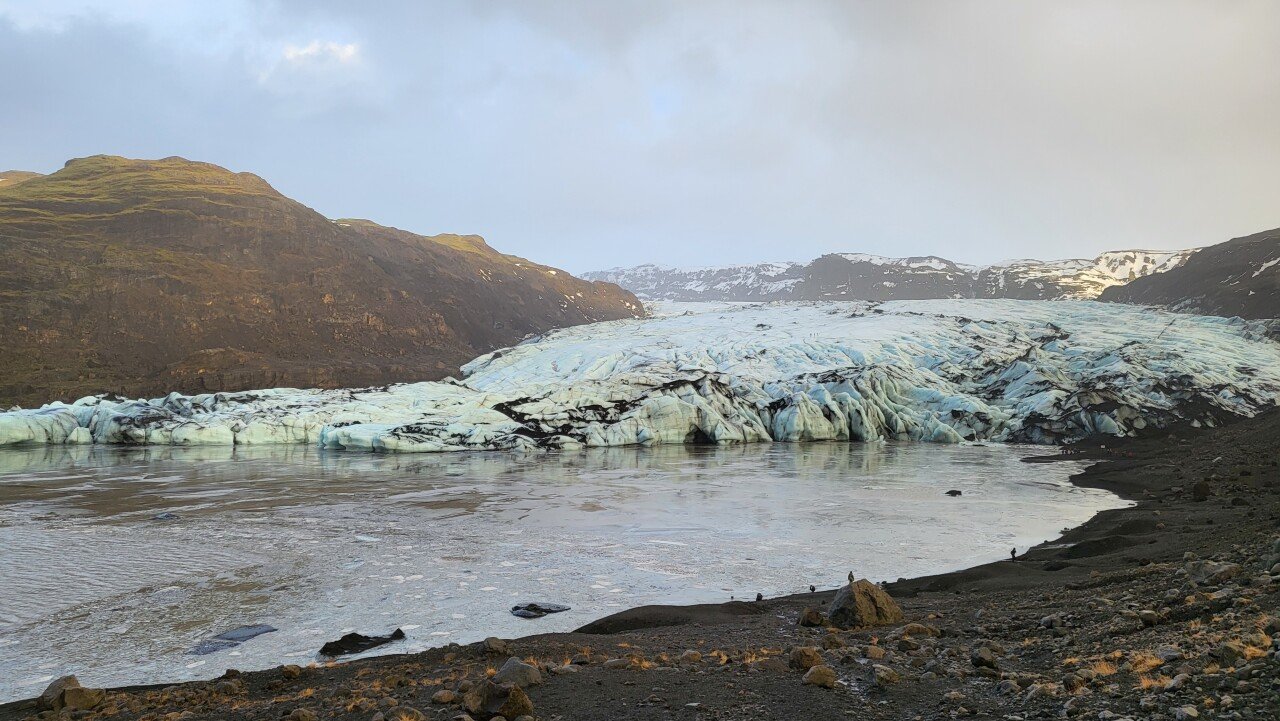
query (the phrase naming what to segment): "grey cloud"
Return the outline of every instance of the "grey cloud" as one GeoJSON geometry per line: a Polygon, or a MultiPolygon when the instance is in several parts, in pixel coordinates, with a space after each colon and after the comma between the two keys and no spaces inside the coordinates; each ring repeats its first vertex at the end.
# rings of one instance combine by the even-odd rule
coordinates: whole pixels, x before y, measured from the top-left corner
{"type": "Polygon", "coordinates": [[[5,166],[51,171],[69,156],[108,152],[139,156],[184,155],[259,173],[285,192],[331,216],[359,215],[421,232],[480,232],[501,249],[579,270],[643,262],[699,264],[807,258],[831,250],[940,255],[975,263],[1008,257],[1086,255],[1112,247],[1185,247],[1279,225],[1280,159],[1280,47],[1267,34],[1280,24],[1280,5],[1268,2],[673,2],[512,2],[373,3],[305,2],[182,6],[159,18],[131,5],[67,15],[58,26],[15,26],[0,2],[0,64],[20,71],[0,76],[5,166]],[[284,58],[285,48],[306,49],[321,49],[296,64],[284,58]],[[358,45],[354,63],[322,50],[358,45]]]}

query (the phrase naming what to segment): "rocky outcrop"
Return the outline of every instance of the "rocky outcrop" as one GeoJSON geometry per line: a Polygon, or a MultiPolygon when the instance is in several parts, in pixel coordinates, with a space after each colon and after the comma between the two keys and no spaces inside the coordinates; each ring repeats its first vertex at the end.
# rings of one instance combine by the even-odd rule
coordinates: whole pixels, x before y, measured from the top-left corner
{"type": "Polygon", "coordinates": [[[550,329],[641,314],[636,298],[613,285],[579,280],[565,272],[492,250],[478,235],[422,236],[361,220],[331,220],[282,195],[258,176],[177,158],[150,161],[98,156],[71,161],[53,175],[0,179],[0,408],[101,392],[143,395],[167,392],[231,391],[271,386],[332,387],[436,379],[456,373],[459,365],[476,355],[550,329]]]}

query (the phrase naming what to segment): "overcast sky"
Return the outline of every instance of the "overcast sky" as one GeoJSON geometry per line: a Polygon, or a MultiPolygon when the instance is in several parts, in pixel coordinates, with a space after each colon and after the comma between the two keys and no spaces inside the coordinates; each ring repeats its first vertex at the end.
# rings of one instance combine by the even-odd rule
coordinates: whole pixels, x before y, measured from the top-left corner
{"type": "Polygon", "coordinates": [[[578,271],[648,262],[699,265],[810,258],[833,251],[942,256],[966,262],[1093,255],[1108,248],[1189,248],[1280,225],[1280,2],[1269,0],[1005,2],[700,1],[242,2],[0,0],[0,167],[53,172],[68,158],[103,153],[149,158],[179,155],[261,175],[281,191],[331,217],[364,217],[417,232],[480,233],[501,250],[578,271]]]}

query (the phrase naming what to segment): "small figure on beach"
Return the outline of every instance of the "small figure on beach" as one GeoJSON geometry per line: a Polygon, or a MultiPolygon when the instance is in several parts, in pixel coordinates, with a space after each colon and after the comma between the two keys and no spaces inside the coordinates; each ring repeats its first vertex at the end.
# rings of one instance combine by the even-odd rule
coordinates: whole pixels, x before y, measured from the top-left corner
{"type": "Polygon", "coordinates": [[[763,597],[762,593],[757,593],[756,598],[755,600],[758,602],[763,601],[763,597]]]}
{"type": "Polygon", "coordinates": [[[811,584],[809,587],[810,594],[816,592],[816,586],[811,584]]]}
{"type": "Polygon", "coordinates": [[[848,574],[848,580],[851,584],[855,581],[855,577],[853,572],[851,570],[848,574]]]}
{"type": "Polygon", "coordinates": [[[1016,561],[1016,547],[1012,549],[1011,550],[1010,552],[1011,556],[1011,561],[1016,561]]]}

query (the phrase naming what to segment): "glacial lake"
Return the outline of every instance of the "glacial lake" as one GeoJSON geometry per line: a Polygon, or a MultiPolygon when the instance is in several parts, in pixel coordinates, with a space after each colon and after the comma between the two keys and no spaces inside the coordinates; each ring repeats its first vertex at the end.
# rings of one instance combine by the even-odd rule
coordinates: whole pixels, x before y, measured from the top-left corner
{"type": "Polygon", "coordinates": [[[652,603],[713,602],[836,587],[850,571],[877,581],[961,569],[1055,537],[1101,510],[1126,505],[1108,492],[1075,488],[1066,479],[1081,463],[1025,464],[1020,458],[1053,451],[1043,447],[909,443],[814,443],[711,447],[618,448],[534,455],[493,452],[402,455],[326,452],[310,447],[146,448],[63,446],[0,450],[0,702],[37,695],[51,679],[73,672],[87,685],[106,686],[217,677],[227,668],[246,670],[313,661],[320,646],[352,630],[374,635],[402,628],[409,638],[374,652],[402,653],[455,642],[568,630],[627,607],[652,603]],[[201,656],[188,653],[203,639],[251,623],[278,628],[233,648],[201,656]],[[509,608],[522,600],[568,604],[573,610],[534,620],[513,617],[509,608]]]}

